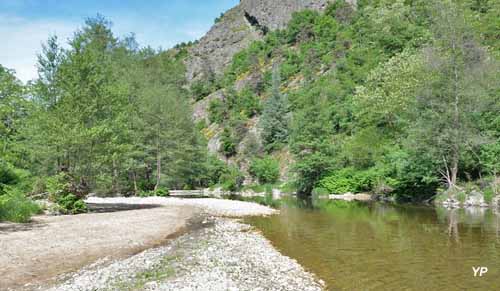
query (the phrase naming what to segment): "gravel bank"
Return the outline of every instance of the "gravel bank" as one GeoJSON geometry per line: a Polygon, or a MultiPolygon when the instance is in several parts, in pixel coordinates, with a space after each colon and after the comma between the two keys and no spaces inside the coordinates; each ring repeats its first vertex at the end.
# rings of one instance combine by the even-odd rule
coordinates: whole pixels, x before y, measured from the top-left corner
{"type": "Polygon", "coordinates": [[[50,290],[53,291],[87,291],[104,290],[108,291],[145,290],[157,291],[170,290],[198,290],[202,291],[221,290],[300,290],[309,291],[322,290],[322,285],[311,274],[307,272],[295,261],[280,254],[265,238],[250,227],[235,220],[226,218],[209,218],[204,221],[203,228],[191,232],[176,239],[166,246],[148,250],[127,259],[110,263],[101,262],[78,272],[69,280],[65,283],[50,290]]]}
{"type": "Polygon", "coordinates": [[[216,199],[209,198],[203,199],[192,199],[170,198],[155,197],[141,198],[136,197],[132,198],[101,198],[93,197],[86,200],[87,203],[100,204],[123,204],[146,205],[177,206],[182,206],[195,207],[210,215],[216,216],[233,217],[253,216],[264,215],[271,215],[276,213],[277,211],[265,206],[260,205],[256,203],[243,202],[239,201],[216,199]]]}
{"type": "Polygon", "coordinates": [[[55,276],[65,273],[75,271],[104,257],[117,258],[127,257],[165,242],[167,237],[174,235],[186,228],[190,220],[200,215],[199,210],[192,207],[174,206],[148,209],[108,213],[94,213],[72,216],[37,216],[31,224],[0,224],[0,290],[8,290],[12,288],[16,290],[34,289],[39,285],[51,284],[55,276]]]}

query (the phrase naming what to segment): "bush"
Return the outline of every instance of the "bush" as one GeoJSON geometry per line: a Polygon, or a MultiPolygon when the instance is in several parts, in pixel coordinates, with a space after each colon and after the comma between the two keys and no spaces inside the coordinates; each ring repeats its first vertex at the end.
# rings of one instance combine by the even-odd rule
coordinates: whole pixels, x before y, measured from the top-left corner
{"type": "Polygon", "coordinates": [[[58,211],[63,214],[78,214],[87,212],[88,210],[83,200],[83,194],[75,184],[74,180],[69,174],[61,172],[57,175],[47,179],[47,190],[49,194],[49,199],[54,202],[59,206],[58,211]]]}
{"type": "Polygon", "coordinates": [[[345,168],[334,172],[328,176],[324,178],[319,182],[319,186],[327,190],[333,194],[343,194],[349,192],[357,193],[371,190],[376,178],[372,171],[359,171],[353,168],[345,168]]]}
{"type": "Polygon", "coordinates": [[[493,199],[494,195],[494,192],[492,188],[489,188],[485,189],[483,193],[484,199],[486,203],[491,203],[493,199]]]}
{"type": "Polygon", "coordinates": [[[228,169],[226,164],[215,156],[213,155],[209,155],[206,162],[205,169],[204,174],[202,185],[210,187],[218,184],[223,173],[227,172],[228,169]]]}
{"type": "Polygon", "coordinates": [[[0,161],[0,195],[4,194],[6,186],[10,186],[14,185],[18,183],[20,179],[18,174],[13,166],[1,160],[0,161]]]}
{"type": "Polygon", "coordinates": [[[208,107],[209,119],[211,123],[216,123],[221,124],[224,120],[226,116],[226,112],[225,105],[223,101],[218,99],[215,99],[210,102],[208,107]]]}
{"type": "Polygon", "coordinates": [[[237,151],[236,149],[237,145],[236,144],[236,140],[231,132],[228,128],[225,128],[221,136],[221,150],[224,155],[228,157],[235,155],[237,151]]]}
{"type": "Polygon", "coordinates": [[[191,92],[195,100],[198,101],[203,99],[214,91],[215,89],[214,85],[209,81],[196,81],[191,87],[191,92]]]}
{"type": "Polygon", "coordinates": [[[233,166],[228,168],[228,169],[225,173],[221,175],[219,183],[221,184],[223,190],[226,191],[234,192],[239,190],[242,186],[244,181],[244,177],[243,175],[237,167],[233,166]]]}
{"type": "Polygon", "coordinates": [[[270,157],[266,157],[261,159],[256,159],[251,163],[249,173],[255,178],[262,184],[273,183],[277,182],[280,174],[279,163],[275,160],[270,157]]]}
{"type": "Polygon", "coordinates": [[[35,203],[27,198],[18,190],[11,188],[5,188],[5,194],[0,196],[0,221],[8,221],[20,223],[24,223],[29,221],[32,215],[36,214],[41,212],[41,208],[35,203]]]}

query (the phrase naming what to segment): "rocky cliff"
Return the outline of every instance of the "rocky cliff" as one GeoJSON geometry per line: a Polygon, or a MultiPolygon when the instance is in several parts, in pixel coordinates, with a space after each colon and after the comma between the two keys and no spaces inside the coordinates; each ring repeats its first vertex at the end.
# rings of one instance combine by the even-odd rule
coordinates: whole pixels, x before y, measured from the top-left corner
{"type": "Polygon", "coordinates": [[[187,74],[187,78],[189,82],[207,77],[211,74],[221,74],[237,52],[247,47],[251,42],[262,38],[269,31],[283,28],[288,22],[294,12],[306,9],[323,10],[330,0],[242,0],[239,5],[226,12],[224,15],[200,41],[190,49],[190,56],[186,62],[187,74]]]}
{"type": "MultiPolygon", "coordinates": [[[[241,0],[240,4],[225,13],[215,24],[208,33],[190,48],[189,56],[186,61],[187,77],[188,82],[192,84],[199,80],[206,80],[214,76],[222,75],[225,69],[231,62],[235,54],[246,48],[254,41],[263,39],[268,32],[279,29],[284,29],[291,19],[293,13],[307,9],[323,11],[331,0],[241,0]]],[[[221,89],[209,94],[193,104],[193,116],[195,121],[205,123],[204,134],[208,141],[208,151],[229,164],[238,166],[245,176],[245,184],[250,184],[254,182],[249,174],[250,161],[246,154],[252,148],[263,149],[260,136],[259,117],[253,117],[246,124],[243,136],[237,147],[237,154],[228,158],[222,154],[220,150],[222,142],[223,125],[209,122],[208,109],[210,103],[215,100],[223,101],[227,98],[225,90],[221,89]]],[[[283,182],[287,179],[292,158],[287,149],[274,153],[280,164],[280,175],[283,182]]],[[[234,89],[238,92],[258,81],[262,76],[256,76],[249,74],[237,80],[234,85],[234,89]]],[[[351,0],[350,2],[354,7],[357,0],[351,0]]]]}

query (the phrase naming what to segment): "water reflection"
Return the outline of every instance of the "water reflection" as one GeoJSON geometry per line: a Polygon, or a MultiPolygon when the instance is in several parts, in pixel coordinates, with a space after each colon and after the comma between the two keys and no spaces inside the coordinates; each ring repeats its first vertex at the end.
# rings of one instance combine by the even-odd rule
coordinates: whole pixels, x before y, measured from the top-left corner
{"type": "Polygon", "coordinates": [[[457,243],[459,242],[459,238],[458,221],[458,209],[451,209],[448,214],[448,235],[451,239],[453,237],[457,243]]]}
{"type": "Polygon", "coordinates": [[[500,254],[498,250],[500,239],[500,217],[498,213],[488,209],[449,209],[418,206],[396,206],[385,204],[339,203],[316,204],[316,209],[308,208],[300,208],[292,204],[282,210],[280,215],[267,218],[252,218],[247,220],[259,228],[282,252],[296,259],[327,282],[330,288],[337,290],[389,290],[437,290],[457,290],[470,289],[500,290],[500,254]],[[470,273],[472,266],[488,265],[490,271],[489,276],[475,281],[470,273]]]}

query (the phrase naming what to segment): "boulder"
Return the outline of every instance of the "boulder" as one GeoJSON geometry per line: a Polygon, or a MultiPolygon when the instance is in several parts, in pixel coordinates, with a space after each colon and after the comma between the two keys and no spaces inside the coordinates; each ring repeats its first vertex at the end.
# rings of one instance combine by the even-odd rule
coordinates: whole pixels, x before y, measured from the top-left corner
{"type": "Polygon", "coordinates": [[[487,205],[484,200],[484,195],[481,193],[477,191],[474,190],[470,192],[470,193],[467,197],[466,201],[464,203],[465,206],[480,206],[487,205]]]}
{"type": "Polygon", "coordinates": [[[354,194],[349,192],[342,195],[329,195],[329,199],[334,200],[354,201],[371,201],[372,199],[372,195],[366,193],[354,194]]]}

